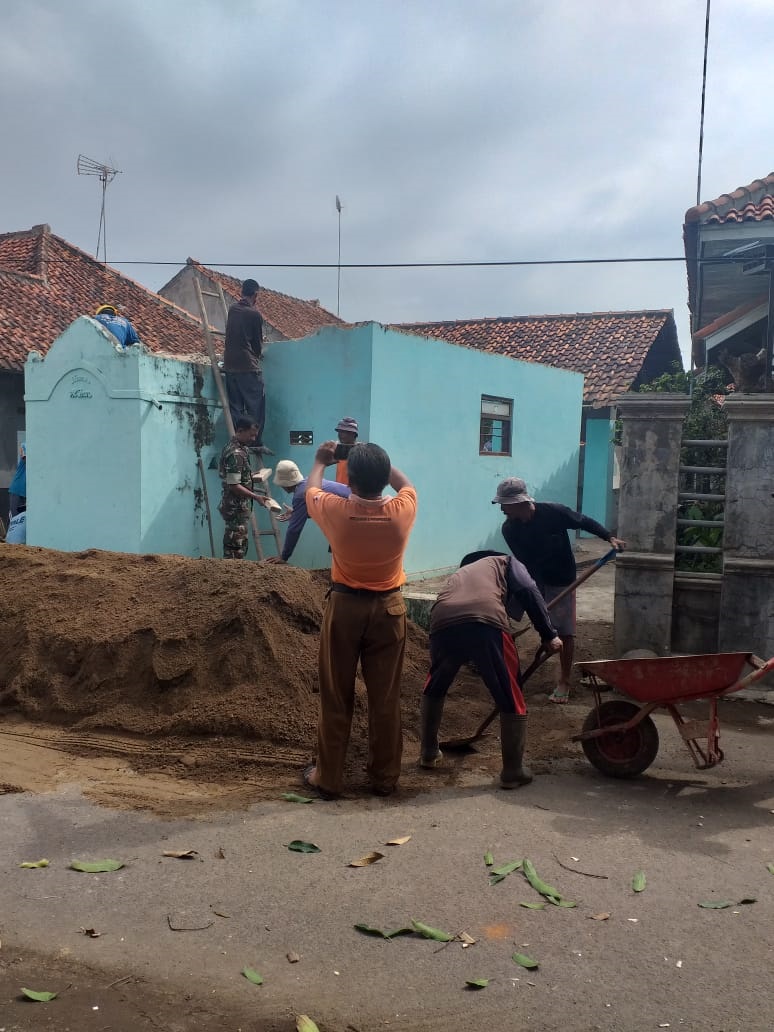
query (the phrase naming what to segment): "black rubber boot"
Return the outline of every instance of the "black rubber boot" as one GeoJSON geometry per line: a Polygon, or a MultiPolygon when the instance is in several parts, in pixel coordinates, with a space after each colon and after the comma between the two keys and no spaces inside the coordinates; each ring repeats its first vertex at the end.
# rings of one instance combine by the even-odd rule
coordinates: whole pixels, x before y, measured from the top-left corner
{"type": "Polygon", "coordinates": [[[439,747],[439,731],[442,718],[445,699],[422,695],[420,707],[421,724],[420,733],[420,751],[419,766],[426,769],[433,769],[442,761],[443,755],[439,747]]]}
{"type": "Polygon", "coordinates": [[[503,768],[500,775],[500,787],[507,789],[518,788],[531,782],[534,778],[529,768],[523,765],[523,756],[526,742],[527,722],[527,716],[513,713],[504,713],[500,712],[501,746],[503,768]]]}

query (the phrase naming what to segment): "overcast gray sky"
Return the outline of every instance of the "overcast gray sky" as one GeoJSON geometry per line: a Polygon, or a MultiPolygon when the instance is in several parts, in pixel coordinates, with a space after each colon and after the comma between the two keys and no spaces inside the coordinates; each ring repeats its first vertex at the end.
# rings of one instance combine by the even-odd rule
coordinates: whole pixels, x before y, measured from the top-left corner
{"type": "MultiPolygon", "coordinates": [[[[97,245],[99,181],[75,175],[79,152],[123,170],[108,190],[108,260],[155,290],[176,270],[155,265],[123,265],[131,260],[184,262],[189,254],[215,266],[238,262],[234,275],[254,274],[262,284],[336,308],[336,270],[263,270],[258,263],[337,261],[336,193],[342,198],[342,260],[352,262],[681,255],[683,212],[694,203],[705,0],[349,0],[25,0],[0,0],[0,183],[0,233],[48,221],[54,232],[92,253],[97,245]]],[[[564,268],[343,271],[341,315],[352,320],[401,321],[620,309],[675,308],[684,354],[688,348],[684,264],[564,268]]],[[[702,200],[772,172],[771,56],[774,5],[768,0],[712,0],[702,200]]]]}

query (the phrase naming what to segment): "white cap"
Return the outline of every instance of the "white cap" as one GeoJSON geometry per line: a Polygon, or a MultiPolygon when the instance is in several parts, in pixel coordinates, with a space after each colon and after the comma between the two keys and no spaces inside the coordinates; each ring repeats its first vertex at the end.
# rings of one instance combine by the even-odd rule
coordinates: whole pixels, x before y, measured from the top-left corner
{"type": "Polygon", "coordinates": [[[277,463],[274,475],[274,481],[278,486],[285,487],[293,487],[300,483],[304,478],[297,464],[290,460],[281,460],[277,463]]]}

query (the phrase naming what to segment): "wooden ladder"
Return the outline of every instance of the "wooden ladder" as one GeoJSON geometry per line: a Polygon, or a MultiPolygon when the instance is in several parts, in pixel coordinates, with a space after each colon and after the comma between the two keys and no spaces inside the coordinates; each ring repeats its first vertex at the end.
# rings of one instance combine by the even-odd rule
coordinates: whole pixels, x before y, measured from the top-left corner
{"type": "MultiPolygon", "coordinates": [[[[204,297],[212,297],[220,302],[224,316],[224,327],[227,318],[228,308],[221,284],[216,282],[217,291],[204,290],[201,285],[198,272],[194,271],[194,284],[206,346],[226,424],[229,435],[233,437],[235,433],[222,373],[217,360],[214,337],[218,336],[225,337],[225,331],[217,330],[210,325],[204,297]]],[[[268,513],[272,529],[260,530],[254,510],[250,514],[250,528],[259,561],[265,557],[260,537],[273,535],[278,556],[281,554],[282,546],[279,528],[274,512],[261,506],[268,513]]],[[[272,499],[268,475],[252,487],[254,492],[272,499]]]]}

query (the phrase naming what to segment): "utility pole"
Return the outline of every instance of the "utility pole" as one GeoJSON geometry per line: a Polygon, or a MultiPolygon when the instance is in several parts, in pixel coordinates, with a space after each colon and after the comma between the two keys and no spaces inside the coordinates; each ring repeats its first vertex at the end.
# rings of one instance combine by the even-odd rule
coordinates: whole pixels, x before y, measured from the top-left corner
{"type": "Polygon", "coordinates": [[[337,274],[337,316],[340,316],[340,298],[341,276],[341,220],[342,206],[340,198],[336,195],[335,200],[335,204],[338,215],[338,251],[337,274]]]}

